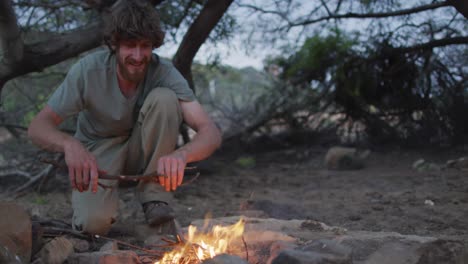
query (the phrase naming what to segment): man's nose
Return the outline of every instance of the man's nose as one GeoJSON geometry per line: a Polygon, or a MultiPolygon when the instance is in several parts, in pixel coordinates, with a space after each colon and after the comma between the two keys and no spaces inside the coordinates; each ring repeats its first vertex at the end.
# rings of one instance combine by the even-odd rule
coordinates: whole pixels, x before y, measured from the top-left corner
{"type": "Polygon", "coordinates": [[[138,61],[142,60],[144,56],[141,48],[142,47],[138,47],[138,46],[134,48],[132,54],[133,59],[138,61]]]}

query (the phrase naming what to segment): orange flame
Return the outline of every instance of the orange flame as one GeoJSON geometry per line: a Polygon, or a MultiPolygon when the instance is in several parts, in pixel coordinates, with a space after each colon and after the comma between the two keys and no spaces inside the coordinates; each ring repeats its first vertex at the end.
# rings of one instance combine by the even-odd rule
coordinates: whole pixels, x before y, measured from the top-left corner
{"type": "Polygon", "coordinates": [[[198,232],[195,226],[190,225],[188,229],[188,235],[186,243],[170,252],[166,253],[161,260],[154,263],[157,264],[197,264],[204,260],[212,258],[220,254],[227,253],[228,247],[231,248],[242,235],[244,231],[245,221],[241,218],[238,222],[230,226],[222,227],[224,226],[215,225],[210,232],[206,233],[198,232]]]}

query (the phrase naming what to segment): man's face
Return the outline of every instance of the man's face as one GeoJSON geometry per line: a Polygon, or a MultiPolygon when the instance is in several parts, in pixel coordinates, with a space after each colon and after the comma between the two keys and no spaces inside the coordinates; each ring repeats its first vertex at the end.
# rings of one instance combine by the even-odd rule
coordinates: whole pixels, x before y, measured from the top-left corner
{"type": "Polygon", "coordinates": [[[134,39],[130,40],[123,40],[119,42],[119,45],[116,50],[119,77],[131,82],[136,83],[140,82],[144,77],[150,61],[151,57],[152,49],[152,45],[151,41],[144,39],[134,39]]]}

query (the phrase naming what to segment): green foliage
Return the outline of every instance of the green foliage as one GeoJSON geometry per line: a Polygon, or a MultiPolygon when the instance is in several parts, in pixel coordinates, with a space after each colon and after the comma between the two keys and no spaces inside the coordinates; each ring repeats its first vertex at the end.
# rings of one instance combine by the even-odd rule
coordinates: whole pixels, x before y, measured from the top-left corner
{"type": "MultiPolygon", "coordinates": [[[[181,29],[188,28],[199,14],[203,7],[203,4],[198,1],[188,0],[177,0],[173,1],[163,1],[158,7],[161,16],[161,20],[164,25],[165,31],[175,40],[179,38],[181,29]]],[[[234,16],[225,13],[218,23],[213,29],[208,40],[214,43],[223,40],[227,40],[231,37],[237,26],[237,22],[234,16]]]]}
{"type": "Polygon", "coordinates": [[[87,24],[98,17],[98,13],[91,9],[83,10],[83,5],[80,3],[74,3],[64,4],[59,1],[45,0],[39,1],[42,3],[30,3],[20,0],[12,1],[19,20],[18,21],[24,32],[32,31],[53,32],[57,32],[57,33],[76,28],[87,24]]]}
{"type": "Polygon", "coordinates": [[[281,78],[290,81],[294,84],[309,83],[314,80],[323,82],[329,77],[330,69],[336,67],[336,65],[343,61],[349,56],[355,53],[354,48],[357,44],[356,37],[358,36],[351,37],[338,30],[334,30],[329,35],[323,36],[318,34],[307,39],[299,50],[288,57],[279,57],[271,58],[266,61],[266,65],[278,65],[281,69],[281,78]]]}
{"type": "Polygon", "coordinates": [[[49,202],[47,198],[43,197],[44,196],[37,195],[35,198],[34,197],[32,202],[35,204],[40,205],[44,205],[48,203],[49,202]]]}
{"type": "Polygon", "coordinates": [[[349,113],[353,113],[354,110],[352,104],[358,100],[367,105],[377,105],[380,109],[387,110],[402,108],[410,110],[421,107],[422,99],[417,89],[415,76],[419,75],[419,70],[412,58],[408,58],[406,54],[387,52],[384,50],[392,50],[388,43],[381,43],[379,49],[367,55],[354,55],[343,59],[343,63],[339,64],[334,74],[335,78],[336,92],[336,101],[341,105],[345,106],[349,113]]]}
{"type": "Polygon", "coordinates": [[[37,113],[45,106],[49,96],[53,91],[62,81],[70,64],[75,60],[66,61],[47,69],[40,73],[32,73],[12,80],[6,84],[2,93],[2,110],[4,110],[6,114],[3,118],[5,123],[21,125],[26,127],[37,113]]]}
{"type": "Polygon", "coordinates": [[[197,98],[209,108],[215,105],[220,106],[227,111],[230,111],[234,115],[239,113],[252,106],[253,101],[267,92],[271,82],[266,75],[251,68],[237,69],[227,66],[208,66],[199,64],[195,64],[192,68],[193,77],[197,88],[197,98]]]}
{"type": "MultiPolygon", "coordinates": [[[[343,112],[353,120],[362,122],[371,141],[380,142],[388,140],[403,140],[410,143],[422,144],[428,141],[461,138],[468,132],[468,119],[461,113],[468,111],[468,99],[465,82],[453,68],[444,66],[443,59],[430,50],[415,50],[411,52],[401,52],[387,39],[377,40],[372,43],[359,45],[350,37],[337,31],[327,36],[317,35],[307,39],[296,53],[287,57],[272,58],[268,61],[269,65],[278,65],[281,69],[281,79],[295,86],[309,88],[305,94],[310,96],[310,104],[302,104],[302,111],[314,111],[309,107],[314,99],[321,98],[321,104],[327,106],[332,105],[343,112]],[[322,94],[314,95],[314,91],[321,87],[322,94]]],[[[299,120],[293,113],[290,117],[300,123],[306,123],[308,119],[299,120]]],[[[299,113],[301,108],[295,108],[299,113]]]]}
{"type": "Polygon", "coordinates": [[[256,163],[256,161],[254,157],[248,156],[242,156],[244,157],[239,157],[235,162],[237,165],[243,168],[251,168],[255,167],[256,163]]]}
{"type": "Polygon", "coordinates": [[[326,77],[327,69],[346,57],[352,52],[352,46],[357,43],[338,31],[336,31],[335,34],[324,37],[317,35],[307,39],[299,51],[287,60],[289,66],[285,72],[283,77],[288,78],[298,78],[303,81],[318,80],[324,80],[326,77]]]}

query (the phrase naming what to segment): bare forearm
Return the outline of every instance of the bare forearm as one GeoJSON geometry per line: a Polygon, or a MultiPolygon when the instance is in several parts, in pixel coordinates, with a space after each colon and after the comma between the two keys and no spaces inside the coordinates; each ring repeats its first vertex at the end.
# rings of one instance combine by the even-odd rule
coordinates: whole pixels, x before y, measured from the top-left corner
{"type": "Polygon", "coordinates": [[[195,136],[192,141],[175,151],[178,152],[183,152],[187,159],[187,162],[192,162],[202,160],[206,158],[212,154],[221,144],[221,133],[217,127],[213,124],[199,130],[195,136]]]}
{"type": "Polygon", "coordinates": [[[41,122],[37,120],[33,120],[28,130],[28,135],[33,143],[40,147],[49,151],[58,152],[64,152],[64,148],[67,142],[73,140],[77,140],[70,135],[60,131],[52,124],[45,122],[41,122]]]}

